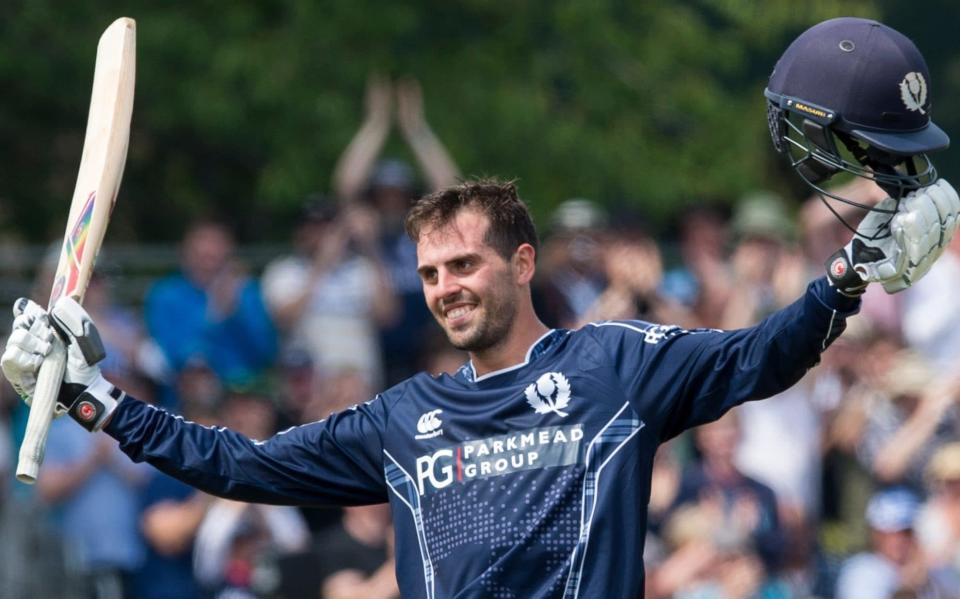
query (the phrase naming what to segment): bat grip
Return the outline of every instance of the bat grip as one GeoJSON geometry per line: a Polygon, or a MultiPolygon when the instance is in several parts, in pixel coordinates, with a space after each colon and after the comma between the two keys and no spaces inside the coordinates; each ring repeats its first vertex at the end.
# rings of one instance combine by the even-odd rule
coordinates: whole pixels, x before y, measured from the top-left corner
{"type": "Polygon", "coordinates": [[[67,354],[64,342],[55,335],[50,353],[43,361],[39,370],[36,387],[29,414],[24,438],[20,448],[16,476],[19,481],[28,484],[35,483],[39,473],[39,469],[44,457],[47,436],[54,414],[55,406],[66,367],[67,354]]]}

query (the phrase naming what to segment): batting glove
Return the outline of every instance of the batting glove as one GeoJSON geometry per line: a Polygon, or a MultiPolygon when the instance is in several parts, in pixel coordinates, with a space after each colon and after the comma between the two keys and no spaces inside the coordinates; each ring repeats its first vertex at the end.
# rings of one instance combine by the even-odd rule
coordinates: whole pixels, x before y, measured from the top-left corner
{"type": "Polygon", "coordinates": [[[14,319],[11,333],[7,340],[5,349],[0,361],[0,367],[4,376],[23,400],[30,406],[35,390],[38,371],[43,360],[49,353],[56,339],[54,329],[50,326],[47,313],[37,303],[21,298],[14,306],[14,319]]]}
{"type": "Polygon", "coordinates": [[[105,357],[104,347],[94,323],[80,305],[69,296],[59,299],[49,314],[31,300],[19,299],[14,306],[14,330],[2,359],[3,372],[27,403],[31,402],[40,365],[54,343],[66,342],[67,346],[67,363],[57,402],[55,416],[67,413],[87,430],[96,431],[104,425],[125,394],[104,379],[97,364],[105,357]]]}
{"type": "Polygon", "coordinates": [[[886,212],[872,211],[863,219],[850,243],[830,257],[827,262],[827,274],[832,284],[844,295],[859,296],[869,282],[880,282],[888,293],[896,293],[905,289],[924,276],[952,239],[960,220],[960,198],[952,186],[943,178],[935,183],[910,193],[897,205],[897,201],[887,197],[875,207],[886,212]],[[889,215],[895,208],[897,212],[891,219],[889,215]]]}

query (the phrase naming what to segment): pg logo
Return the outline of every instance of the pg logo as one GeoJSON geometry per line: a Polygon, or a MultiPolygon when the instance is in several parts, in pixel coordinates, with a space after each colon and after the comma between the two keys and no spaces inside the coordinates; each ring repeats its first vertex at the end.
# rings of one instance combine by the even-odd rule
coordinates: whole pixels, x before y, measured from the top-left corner
{"type": "Polygon", "coordinates": [[[453,463],[454,452],[449,449],[441,449],[430,455],[426,455],[416,458],[416,474],[419,494],[423,495],[425,491],[424,483],[428,482],[436,489],[441,489],[451,484],[454,480],[453,463]]]}

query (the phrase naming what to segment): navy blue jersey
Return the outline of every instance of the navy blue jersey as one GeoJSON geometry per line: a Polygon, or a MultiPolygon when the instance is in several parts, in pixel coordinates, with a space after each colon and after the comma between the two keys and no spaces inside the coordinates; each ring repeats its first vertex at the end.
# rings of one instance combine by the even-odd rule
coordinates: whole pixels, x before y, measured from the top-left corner
{"type": "Polygon", "coordinates": [[[121,403],[107,429],[135,461],[143,460],[209,493],[247,501],[286,504],[361,504],[390,501],[395,524],[397,571],[401,593],[408,598],[501,597],[641,597],[643,592],[642,556],[652,463],[658,444],[688,428],[715,419],[740,402],[770,396],[796,383],[843,328],[844,319],[859,303],[840,296],[821,279],[812,283],[804,297],[751,328],[736,331],[690,330],[636,321],[594,323],[576,331],[552,330],[531,347],[523,364],[476,378],[469,363],[453,376],[417,375],[366,402],[324,420],[287,430],[266,441],[252,441],[225,429],[201,427],[129,398],[121,403]]]}

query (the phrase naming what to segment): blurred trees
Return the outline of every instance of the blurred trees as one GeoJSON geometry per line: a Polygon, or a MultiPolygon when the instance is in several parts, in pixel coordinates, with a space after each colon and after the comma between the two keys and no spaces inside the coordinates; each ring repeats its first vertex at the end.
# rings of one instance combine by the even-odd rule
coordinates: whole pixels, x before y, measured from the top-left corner
{"type": "MultiPolygon", "coordinates": [[[[132,10],[126,3],[107,0],[67,3],[44,0],[6,0],[0,7],[0,232],[33,241],[59,238],[81,153],[96,39],[115,16],[133,16],[138,22],[138,81],[131,146],[122,191],[110,233],[111,240],[175,240],[189,216],[214,213],[228,215],[246,240],[284,239],[304,193],[328,189],[333,163],[362,120],[364,82],[371,71],[422,80],[429,120],[466,173],[519,178],[521,192],[541,218],[565,197],[588,196],[612,205],[635,205],[656,224],[689,201],[730,201],[757,185],[801,191],[770,150],[761,91],[775,60],[795,34],[821,19],[846,14],[881,18],[914,38],[934,68],[935,117],[950,132],[959,130],[960,111],[945,101],[960,88],[960,59],[950,44],[949,26],[960,18],[960,8],[942,0],[937,14],[902,9],[892,0],[779,1],[709,0],[654,3],[625,0],[477,0],[394,2],[379,0],[240,0],[233,2],[148,3],[132,10]],[[935,39],[922,35],[926,26],[944,31],[935,39]]],[[[396,136],[387,153],[406,156],[396,136]]],[[[948,176],[958,162],[939,160],[948,176]]]]}

